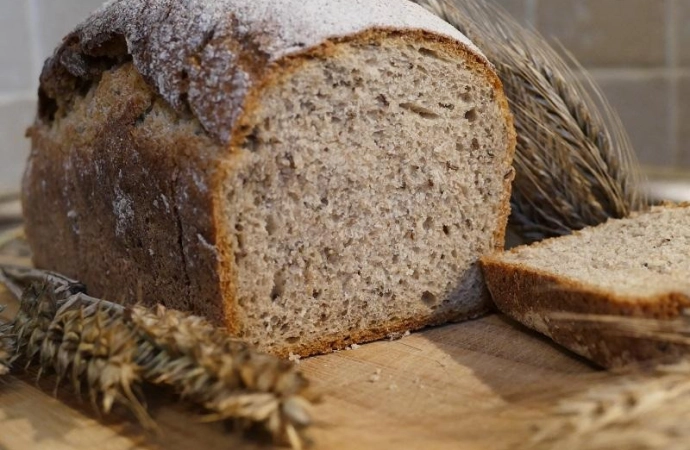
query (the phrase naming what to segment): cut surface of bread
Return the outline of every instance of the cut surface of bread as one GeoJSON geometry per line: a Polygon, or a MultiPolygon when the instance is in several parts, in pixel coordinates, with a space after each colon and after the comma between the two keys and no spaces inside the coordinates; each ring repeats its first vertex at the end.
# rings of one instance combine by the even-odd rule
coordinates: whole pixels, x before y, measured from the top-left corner
{"type": "Polygon", "coordinates": [[[244,335],[256,342],[297,341],[315,334],[345,335],[402,320],[434,321],[434,317],[466,317],[478,314],[484,307],[484,289],[476,258],[500,245],[497,225],[508,166],[496,163],[495,149],[503,149],[507,137],[502,113],[481,73],[474,73],[462,62],[444,57],[440,47],[389,38],[377,44],[340,46],[337,57],[327,63],[312,61],[304,64],[300,71],[266,92],[251,122],[256,124],[236,171],[226,181],[226,222],[232,232],[237,286],[237,300],[241,306],[244,335]]]}
{"type": "Polygon", "coordinates": [[[690,304],[690,205],[656,207],[648,213],[642,213],[626,219],[612,220],[600,226],[586,229],[569,236],[551,239],[529,246],[518,247],[508,252],[488,256],[482,259],[482,268],[495,303],[500,310],[527,326],[547,335],[572,350],[604,366],[619,366],[632,362],[665,357],[682,349],[670,348],[666,343],[635,339],[609,332],[603,322],[593,327],[577,320],[567,321],[556,319],[560,313],[574,313],[586,316],[626,316],[665,320],[679,317],[690,304]]]}
{"type": "MultiPolygon", "coordinates": [[[[121,19],[106,22],[125,2],[113,2],[65,41],[42,75],[42,108],[32,132],[33,150],[25,176],[24,197],[27,231],[37,266],[60,271],[85,283],[94,295],[131,303],[141,291],[144,300],[199,313],[226,325],[231,332],[272,353],[307,355],[382,337],[395,332],[476,316],[487,310],[488,296],[478,264],[479,256],[502,248],[507,217],[515,136],[500,83],[485,59],[462,37],[422,9],[402,1],[345,2],[300,1],[329,16],[365,8],[371,21],[345,34],[314,39],[313,32],[288,52],[283,31],[280,48],[254,36],[257,49],[244,42],[239,56],[221,61],[208,56],[240,44],[235,35],[222,36],[225,22],[216,2],[188,1],[217,23],[205,37],[208,47],[188,52],[183,61],[169,60],[158,78],[151,78],[146,44],[159,49],[165,22],[142,42],[135,40],[141,23],[132,25],[121,19]],[[187,64],[185,95],[170,94],[172,75],[181,63],[187,64]],[[252,76],[238,85],[226,85],[241,69],[252,76]],[[103,24],[123,22],[127,27],[113,31],[103,24]],[[216,81],[200,76],[210,67],[215,71],[216,81]],[[214,61],[229,65],[222,69],[210,66],[214,61]]],[[[249,28],[274,13],[264,0],[265,14],[247,8],[233,15],[232,2],[225,2],[229,21],[248,21],[249,28]]],[[[175,22],[175,7],[164,20],[175,22]]]]}

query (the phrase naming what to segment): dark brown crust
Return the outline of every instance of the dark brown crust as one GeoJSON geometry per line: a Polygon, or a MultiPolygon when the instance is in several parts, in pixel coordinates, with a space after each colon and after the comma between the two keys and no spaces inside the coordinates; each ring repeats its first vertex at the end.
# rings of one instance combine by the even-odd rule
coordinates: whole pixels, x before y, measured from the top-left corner
{"type": "Polygon", "coordinates": [[[584,321],[565,321],[551,318],[551,314],[567,312],[588,315],[606,315],[666,319],[677,318],[690,304],[690,297],[681,293],[669,292],[662,295],[643,298],[631,298],[618,296],[611,292],[600,290],[574,280],[557,276],[522,264],[504,262],[500,255],[484,257],[481,262],[486,281],[495,303],[502,312],[525,325],[550,337],[556,342],[604,367],[619,367],[627,364],[652,360],[662,360],[688,349],[648,340],[632,338],[614,333],[604,324],[588,323],[584,321]]]}
{"type": "MultiPolygon", "coordinates": [[[[232,333],[240,329],[235,298],[233,254],[222,206],[225,200],[221,186],[233,170],[232,155],[243,142],[252,125],[252,114],[259,106],[262,92],[299,68],[306,59],[329,57],[341,42],[354,44],[394,37],[436,44],[446,53],[465,60],[469,66],[489,79],[505,117],[508,146],[502,163],[506,168],[504,191],[492,246],[498,250],[502,249],[509,206],[515,136],[511,114],[498,77],[485,59],[454,40],[421,30],[372,29],[346,38],[334,39],[271,63],[235,35],[225,38],[235,47],[240,46],[241,59],[262,65],[248,72],[261,77],[253,82],[243,101],[242,115],[237,118],[226,145],[223,130],[204,128],[209,135],[188,136],[177,133],[168,143],[146,142],[146,135],[134,132],[141,117],[161,95],[150,77],[145,77],[150,98],[121,101],[129,94],[121,91],[112,97],[112,103],[122,111],[98,123],[94,142],[84,144],[76,134],[54,141],[51,134],[55,117],[67,117],[83,92],[100,80],[106,70],[129,64],[128,49],[120,30],[109,30],[95,35],[87,24],[70,35],[46,66],[41,79],[39,117],[31,133],[34,152],[25,178],[24,199],[28,238],[34,250],[36,266],[62,271],[85,282],[93,294],[117,300],[134,301],[140,287],[146,302],[160,301],[172,307],[190,310],[224,323],[232,333]],[[120,168],[125,175],[126,192],[138,196],[132,203],[134,222],[125,239],[111,234],[116,225],[108,208],[114,203],[113,187],[120,168]],[[80,169],[70,174],[74,180],[63,179],[54,166],[69,159],[76,141],[84,145],[77,153],[80,169]],[[94,217],[79,223],[83,233],[79,239],[70,230],[74,222],[65,218],[71,209],[91,212],[94,217]],[[173,204],[170,214],[162,213],[150,205],[162,194],[169,197],[173,204]],[[109,170],[109,176],[103,180],[92,168],[100,162],[109,170]],[[41,184],[44,180],[50,186],[43,197],[41,184]],[[150,248],[161,257],[144,254],[150,248]],[[141,166],[133,165],[139,154],[141,166]]],[[[346,335],[320,336],[314,341],[273,350],[278,353],[314,354],[351,343],[376,340],[393,333],[480,315],[488,309],[488,293],[485,303],[470,313],[453,311],[422,318],[413,318],[346,335]]],[[[214,112],[198,108],[212,108],[218,101],[209,103],[200,98],[191,110],[175,103],[177,114],[193,122],[193,115],[210,116],[214,112]]],[[[223,89],[205,95],[228,99],[234,92],[223,89]]],[[[209,74],[195,74],[203,79],[209,74]]]]}
{"type": "Polygon", "coordinates": [[[26,234],[34,253],[34,263],[37,267],[56,270],[83,281],[94,295],[121,302],[162,303],[175,308],[189,310],[222,324],[224,317],[219,301],[193,302],[195,296],[211,299],[221,298],[218,258],[205,242],[214,242],[217,231],[212,218],[214,206],[208,191],[194,181],[194,174],[213,173],[219,147],[202,132],[197,136],[192,129],[159,131],[150,113],[172,112],[143,81],[130,62],[106,74],[93,93],[103,108],[81,122],[62,121],[59,131],[39,122],[30,131],[33,150],[25,176],[23,194],[26,234]],[[119,219],[114,211],[119,209],[122,214],[119,219]]]}

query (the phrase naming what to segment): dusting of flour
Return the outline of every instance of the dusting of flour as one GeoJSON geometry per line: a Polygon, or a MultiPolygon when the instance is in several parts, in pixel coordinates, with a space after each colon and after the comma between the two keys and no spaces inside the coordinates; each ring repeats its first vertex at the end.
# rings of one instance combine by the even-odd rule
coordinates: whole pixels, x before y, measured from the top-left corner
{"type": "Polygon", "coordinates": [[[124,237],[129,223],[133,220],[134,216],[133,204],[131,199],[118,187],[115,188],[115,198],[112,203],[113,213],[115,217],[115,225],[116,227],[115,232],[117,237],[124,237]]]}
{"type": "MultiPolygon", "coordinates": [[[[123,36],[137,68],[175,109],[189,108],[209,133],[227,143],[240,114],[247,94],[271,62],[318,45],[332,38],[345,37],[374,28],[423,30],[446,36],[460,42],[481,56],[480,51],[455,28],[416,4],[405,0],[112,0],[100,8],[75,31],[82,49],[88,54],[116,35],[123,36]],[[258,64],[247,66],[247,59],[258,64]]],[[[83,64],[70,64],[70,58],[63,58],[59,61],[76,77],[84,74],[83,64]]]]}

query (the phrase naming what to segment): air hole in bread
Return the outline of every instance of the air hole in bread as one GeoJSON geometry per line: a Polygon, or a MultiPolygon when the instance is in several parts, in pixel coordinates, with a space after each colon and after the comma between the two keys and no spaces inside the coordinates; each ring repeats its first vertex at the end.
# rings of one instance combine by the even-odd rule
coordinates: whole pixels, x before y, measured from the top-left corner
{"type": "Polygon", "coordinates": [[[422,294],[421,299],[423,303],[429,306],[434,306],[437,302],[437,296],[432,293],[428,291],[424,291],[422,294]]]}
{"type": "Polygon", "coordinates": [[[412,112],[416,114],[425,119],[436,119],[440,117],[438,114],[428,108],[418,104],[407,102],[398,104],[401,108],[412,112]]]}
{"type": "Polygon", "coordinates": [[[286,280],[285,275],[282,271],[280,272],[275,272],[273,282],[273,287],[270,295],[272,300],[275,301],[284,294],[286,280]]]}
{"type": "Polygon", "coordinates": [[[475,122],[478,118],[479,116],[477,111],[476,108],[472,108],[465,113],[465,119],[469,121],[470,122],[475,122]]]}
{"type": "Polygon", "coordinates": [[[278,228],[277,220],[276,220],[275,216],[271,214],[272,215],[268,215],[266,219],[265,226],[266,233],[270,236],[274,234],[278,228]]]}
{"type": "Polygon", "coordinates": [[[418,50],[419,53],[425,56],[441,60],[446,60],[446,58],[442,57],[438,52],[428,48],[422,47],[421,46],[418,50]]]}

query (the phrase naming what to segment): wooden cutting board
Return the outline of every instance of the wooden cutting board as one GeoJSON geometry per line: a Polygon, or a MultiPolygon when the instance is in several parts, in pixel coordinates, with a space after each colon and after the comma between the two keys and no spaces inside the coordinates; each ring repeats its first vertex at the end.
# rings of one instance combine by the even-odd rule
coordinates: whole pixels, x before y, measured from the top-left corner
{"type": "MultiPolygon", "coordinates": [[[[523,448],[558,401],[587,388],[594,381],[608,376],[536,335],[496,314],[479,320],[429,329],[394,341],[384,341],[300,361],[300,368],[324,395],[323,402],[313,411],[318,423],[311,433],[317,449],[502,449],[523,448]]],[[[182,405],[160,395],[152,395],[153,401],[149,406],[160,427],[157,435],[146,434],[125,415],[115,415],[100,420],[86,401],[81,402],[67,390],[61,390],[54,398],[52,380],[47,378],[36,385],[32,372],[20,372],[0,384],[0,449],[11,450],[42,449],[58,450],[193,449],[255,448],[258,444],[246,440],[219,424],[202,424],[182,405]]],[[[0,263],[28,263],[26,259],[0,256],[0,263]]],[[[0,296],[2,304],[15,301],[4,291],[0,296]]]]}

